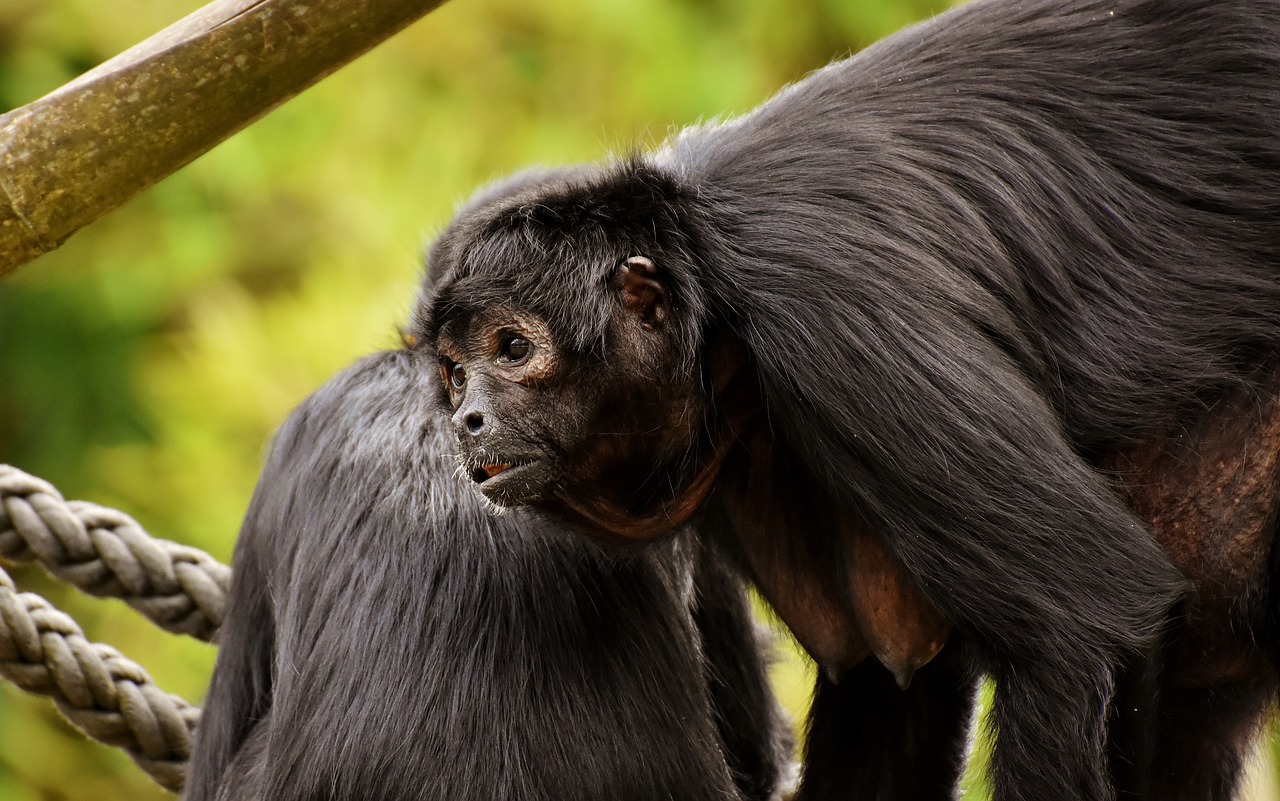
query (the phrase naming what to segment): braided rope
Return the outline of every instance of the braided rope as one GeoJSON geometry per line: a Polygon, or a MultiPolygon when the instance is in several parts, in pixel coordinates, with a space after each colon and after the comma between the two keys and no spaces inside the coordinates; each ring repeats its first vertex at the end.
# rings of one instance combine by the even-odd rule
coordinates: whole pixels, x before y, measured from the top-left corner
{"type": "Polygon", "coordinates": [[[124,749],[144,771],[168,790],[180,791],[200,710],[180,698],[160,691],[143,669],[107,645],[88,642],[76,622],[35,593],[17,593],[10,576],[0,568],[0,674],[26,692],[52,697],[63,716],[91,738],[124,749]]]}
{"type": "Polygon", "coordinates": [[[39,561],[52,575],[94,596],[121,598],[155,624],[171,632],[186,634],[204,640],[211,640],[222,621],[231,569],[197,549],[150,537],[133,519],[119,511],[84,502],[67,502],[51,484],[8,465],[0,464],[0,558],[15,562],[39,561]]]}

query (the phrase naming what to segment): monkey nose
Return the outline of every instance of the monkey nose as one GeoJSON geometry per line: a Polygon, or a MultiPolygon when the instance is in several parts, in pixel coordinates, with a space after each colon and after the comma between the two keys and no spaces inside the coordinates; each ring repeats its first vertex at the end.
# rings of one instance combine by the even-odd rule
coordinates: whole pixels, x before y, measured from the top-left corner
{"type": "Polygon", "coordinates": [[[454,426],[459,436],[477,438],[485,432],[487,427],[484,411],[473,407],[459,409],[453,417],[454,426]]]}

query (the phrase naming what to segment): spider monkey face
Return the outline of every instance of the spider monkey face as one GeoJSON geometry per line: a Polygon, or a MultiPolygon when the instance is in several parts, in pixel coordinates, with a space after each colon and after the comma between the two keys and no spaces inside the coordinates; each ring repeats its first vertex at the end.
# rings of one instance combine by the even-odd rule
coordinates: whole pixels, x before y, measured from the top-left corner
{"type": "Polygon", "coordinates": [[[440,376],[458,440],[461,468],[486,498],[501,506],[535,504],[607,536],[646,538],[663,532],[640,533],[622,520],[641,516],[655,503],[668,502],[673,468],[677,470],[703,422],[706,406],[698,377],[676,369],[678,359],[666,325],[669,309],[656,266],[646,257],[631,257],[617,267],[601,302],[612,304],[610,329],[602,356],[579,353],[563,346],[544,318],[513,303],[480,310],[444,324],[437,339],[440,376]],[[620,521],[616,526],[598,521],[601,515],[620,521]]]}
{"type": "Polygon", "coordinates": [[[584,405],[568,376],[573,373],[573,357],[559,350],[548,326],[539,317],[510,307],[488,309],[444,328],[438,343],[440,378],[453,414],[452,425],[458,438],[460,467],[487,499],[502,506],[538,503],[562,477],[569,455],[581,448],[586,434],[578,416],[564,412],[584,405]]]}

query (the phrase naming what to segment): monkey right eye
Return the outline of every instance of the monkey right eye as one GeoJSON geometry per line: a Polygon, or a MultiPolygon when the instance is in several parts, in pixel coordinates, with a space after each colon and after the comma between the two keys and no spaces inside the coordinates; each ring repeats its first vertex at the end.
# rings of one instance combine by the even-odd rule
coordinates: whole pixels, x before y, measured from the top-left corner
{"type": "Polygon", "coordinates": [[[465,386],[467,379],[467,374],[465,369],[462,364],[454,363],[448,370],[449,381],[453,388],[461,389],[465,386]]]}

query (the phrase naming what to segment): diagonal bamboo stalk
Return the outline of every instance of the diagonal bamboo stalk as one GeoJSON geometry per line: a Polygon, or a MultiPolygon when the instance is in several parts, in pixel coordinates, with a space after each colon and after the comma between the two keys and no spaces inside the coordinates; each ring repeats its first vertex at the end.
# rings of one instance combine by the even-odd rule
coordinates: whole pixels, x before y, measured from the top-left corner
{"type": "Polygon", "coordinates": [[[260,116],[442,4],[445,0],[217,0],[37,101],[0,116],[0,276],[57,247],[75,232],[187,163],[260,116]]]}

